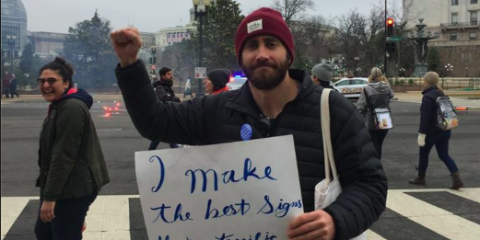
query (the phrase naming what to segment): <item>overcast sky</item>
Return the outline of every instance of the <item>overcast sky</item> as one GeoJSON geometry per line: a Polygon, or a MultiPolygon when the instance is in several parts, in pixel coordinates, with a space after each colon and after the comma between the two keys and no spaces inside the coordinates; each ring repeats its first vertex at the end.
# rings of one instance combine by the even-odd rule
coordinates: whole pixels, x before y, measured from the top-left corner
{"type": "MultiPolygon", "coordinates": [[[[136,26],[140,31],[149,32],[155,32],[162,28],[184,25],[189,22],[189,10],[193,5],[191,0],[22,0],[25,6],[27,13],[29,31],[43,31],[63,33],[67,33],[69,27],[73,26],[78,22],[91,18],[97,9],[101,17],[110,20],[114,29],[125,27],[130,24],[136,26]]],[[[368,14],[373,5],[385,2],[380,0],[313,0],[316,6],[307,13],[311,15],[321,15],[327,18],[348,13],[350,9],[356,9],[363,14],[368,14]]],[[[267,6],[272,6],[273,0],[237,0],[240,4],[241,9],[243,14],[247,14],[260,7],[267,6]]]]}

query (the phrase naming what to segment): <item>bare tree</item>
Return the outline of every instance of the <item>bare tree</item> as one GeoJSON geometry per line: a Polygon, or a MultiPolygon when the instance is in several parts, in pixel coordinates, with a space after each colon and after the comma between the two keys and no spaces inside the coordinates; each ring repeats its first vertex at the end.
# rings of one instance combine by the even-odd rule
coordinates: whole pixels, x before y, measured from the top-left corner
{"type": "Polygon", "coordinates": [[[295,45],[297,53],[304,57],[303,67],[309,68],[313,65],[320,62],[323,58],[328,58],[333,51],[330,39],[335,35],[335,29],[332,27],[327,25],[325,19],[319,15],[317,16],[312,16],[300,21],[296,21],[292,23],[292,29],[294,29],[294,34],[296,45],[295,45]]]}
{"type": "Polygon", "coordinates": [[[305,12],[305,11],[314,7],[314,4],[312,0],[275,0],[273,6],[272,4],[272,8],[277,10],[282,13],[283,16],[288,26],[295,20],[299,20],[298,14],[305,12]]]}

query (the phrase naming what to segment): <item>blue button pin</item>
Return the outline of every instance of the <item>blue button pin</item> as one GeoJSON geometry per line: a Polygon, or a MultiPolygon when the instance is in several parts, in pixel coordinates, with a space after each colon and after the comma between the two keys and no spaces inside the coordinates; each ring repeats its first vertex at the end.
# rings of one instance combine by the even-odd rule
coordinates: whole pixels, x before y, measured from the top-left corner
{"type": "Polygon", "coordinates": [[[252,128],[249,124],[245,124],[241,127],[240,132],[241,138],[245,141],[247,141],[251,139],[252,138],[252,134],[253,132],[252,128]]]}

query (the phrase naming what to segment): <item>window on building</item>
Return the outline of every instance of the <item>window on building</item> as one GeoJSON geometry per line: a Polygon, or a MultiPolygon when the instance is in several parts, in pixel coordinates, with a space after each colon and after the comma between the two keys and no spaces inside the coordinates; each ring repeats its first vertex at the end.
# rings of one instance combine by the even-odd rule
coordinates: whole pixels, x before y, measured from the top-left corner
{"type": "Polygon", "coordinates": [[[477,4],[478,2],[478,0],[470,0],[470,3],[473,4],[477,4]]]}
{"type": "Polygon", "coordinates": [[[478,23],[478,11],[473,11],[471,12],[470,13],[470,21],[471,25],[477,25],[478,23]]]}
{"type": "Polygon", "coordinates": [[[453,24],[457,24],[458,22],[458,13],[452,13],[451,16],[451,23],[453,24]]]}
{"type": "Polygon", "coordinates": [[[457,39],[457,33],[450,33],[450,40],[452,41],[456,41],[457,39]]]}
{"type": "Polygon", "coordinates": [[[469,35],[469,39],[472,40],[476,40],[477,38],[477,33],[475,32],[470,32],[469,35]]]}
{"type": "Polygon", "coordinates": [[[459,5],[458,0],[452,0],[451,3],[452,6],[458,5],[458,3],[459,5]]]}

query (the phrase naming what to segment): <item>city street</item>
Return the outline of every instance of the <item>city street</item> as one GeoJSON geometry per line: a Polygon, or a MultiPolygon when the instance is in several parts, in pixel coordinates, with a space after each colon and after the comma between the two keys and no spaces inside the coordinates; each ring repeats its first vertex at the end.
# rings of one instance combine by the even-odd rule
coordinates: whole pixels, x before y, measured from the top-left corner
{"type": "MultiPolygon", "coordinates": [[[[391,104],[395,128],[390,131],[384,143],[383,152],[384,158],[382,162],[389,181],[389,194],[386,211],[367,233],[368,239],[412,239],[455,239],[463,240],[480,239],[480,111],[473,110],[459,115],[460,126],[453,130],[450,145],[450,154],[457,162],[463,180],[467,188],[457,191],[448,190],[451,180],[447,169],[433,149],[430,158],[430,163],[427,174],[427,187],[420,187],[409,185],[408,180],[416,175],[415,166],[418,160],[417,134],[419,122],[419,103],[395,101],[391,104]]],[[[102,191],[87,215],[87,230],[84,234],[85,240],[102,239],[120,239],[147,240],[135,177],[134,152],[146,150],[150,142],[141,137],[134,127],[123,105],[109,117],[104,116],[104,106],[111,107],[116,106],[112,100],[93,104],[91,111],[104,152],[111,181],[102,191]]],[[[39,189],[34,187],[38,171],[37,155],[40,127],[47,111],[48,104],[39,102],[2,102],[1,134],[2,190],[1,206],[2,214],[2,240],[34,240],[33,229],[39,205],[38,197],[39,189]]],[[[159,148],[165,148],[169,146],[162,143],[159,148]]]]}

